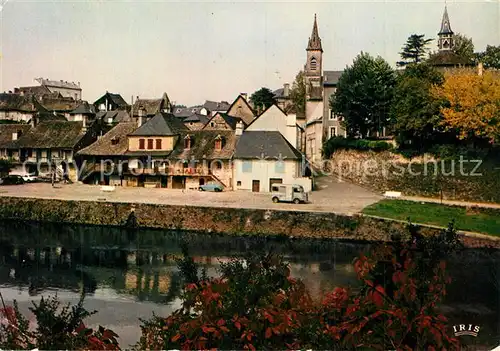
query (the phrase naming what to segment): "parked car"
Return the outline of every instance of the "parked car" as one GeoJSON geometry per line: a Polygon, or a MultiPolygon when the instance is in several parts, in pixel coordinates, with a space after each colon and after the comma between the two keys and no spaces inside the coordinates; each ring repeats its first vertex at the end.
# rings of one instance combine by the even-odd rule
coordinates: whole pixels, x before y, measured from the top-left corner
{"type": "Polygon", "coordinates": [[[26,174],[25,174],[21,175],[21,176],[25,183],[26,182],[36,182],[38,179],[38,177],[34,175],[26,174]]]}
{"type": "Polygon", "coordinates": [[[221,192],[223,191],[223,187],[220,185],[216,183],[206,183],[208,184],[201,185],[199,188],[200,191],[206,191],[221,192]]]}
{"type": "Polygon", "coordinates": [[[296,204],[303,203],[308,203],[308,196],[307,192],[305,192],[303,187],[299,185],[281,184],[277,184],[272,186],[271,191],[272,200],[274,203],[283,202],[292,202],[296,204]]]}
{"type": "Polygon", "coordinates": [[[23,178],[19,175],[9,175],[5,177],[0,179],[0,185],[11,185],[24,184],[24,182],[23,178]]]}

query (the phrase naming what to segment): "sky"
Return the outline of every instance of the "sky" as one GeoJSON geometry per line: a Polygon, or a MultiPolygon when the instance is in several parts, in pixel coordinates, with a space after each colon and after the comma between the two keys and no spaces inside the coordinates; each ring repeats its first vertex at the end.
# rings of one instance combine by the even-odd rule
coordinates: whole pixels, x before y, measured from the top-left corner
{"type": "MultiPolygon", "coordinates": [[[[81,83],[83,99],[93,102],[107,91],[119,93],[130,103],[132,97],[160,98],[164,91],[178,104],[193,105],[209,100],[232,102],[242,91],[250,94],[263,86],[273,90],[293,81],[296,73],[304,67],[308,39],[311,33],[315,12],[323,48],[323,70],[340,70],[351,64],[356,55],[362,51],[381,56],[394,66],[402,46],[411,33],[424,34],[431,39],[437,37],[445,4],[443,0],[411,1],[381,0],[312,2],[308,1],[188,1],[148,0],[121,1],[115,0],[44,1],[0,0],[0,92],[7,91],[19,86],[39,85],[33,79],[40,77],[81,83]]],[[[448,1],[447,5],[452,29],[473,39],[476,51],[484,50],[487,45],[500,45],[500,0],[448,1]]],[[[430,45],[436,50],[437,40],[430,45]]]]}

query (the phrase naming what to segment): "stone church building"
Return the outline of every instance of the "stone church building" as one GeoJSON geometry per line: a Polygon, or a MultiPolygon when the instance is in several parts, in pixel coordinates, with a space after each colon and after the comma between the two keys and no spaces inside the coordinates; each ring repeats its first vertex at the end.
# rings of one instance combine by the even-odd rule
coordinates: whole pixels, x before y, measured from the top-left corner
{"type": "Polygon", "coordinates": [[[296,120],[299,124],[304,126],[305,132],[305,149],[306,157],[313,162],[321,161],[321,151],[323,142],[334,136],[345,136],[346,132],[341,124],[341,120],[331,111],[329,102],[330,96],[335,93],[336,87],[342,71],[323,71],[323,50],[321,40],[318,29],[317,20],[315,15],[311,37],[309,39],[306,51],[306,63],[304,67],[304,73],[306,84],[306,101],[305,118],[296,120]]]}

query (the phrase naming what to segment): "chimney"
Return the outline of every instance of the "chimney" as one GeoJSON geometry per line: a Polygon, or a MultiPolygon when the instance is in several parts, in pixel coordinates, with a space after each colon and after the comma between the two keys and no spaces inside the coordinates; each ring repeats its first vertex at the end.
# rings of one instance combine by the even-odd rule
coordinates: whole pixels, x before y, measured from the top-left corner
{"type": "Polygon", "coordinates": [[[247,93],[240,93],[241,96],[246,100],[247,100],[247,93]]]}
{"type": "Polygon", "coordinates": [[[478,67],[478,75],[481,76],[483,75],[483,66],[482,62],[479,62],[478,67]]]}
{"type": "Polygon", "coordinates": [[[235,135],[237,136],[241,136],[243,134],[243,130],[244,126],[242,122],[240,121],[238,121],[237,125],[236,123],[235,135]]]}
{"type": "Polygon", "coordinates": [[[284,97],[289,97],[290,89],[290,85],[287,83],[285,83],[284,86],[284,94],[283,92],[284,97]]]}
{"type": "Polygon", "coordinates": [[[143,119],[142,115],[139,115],[137,120],[138,122],[138,127],[141,127],[143,123],[143,119]]]}
{"type": "Polygon", "coordinates": [[[88,128],[87,123],[88,123],[87,119],[88,117],[87,115],[83,115],[82,118],[82,132],[86,132],[88,128]]]}
{"type": "Polygon", "coordinates": [[[12,141],[13,141],[17,140],[19,136],[18,133],[19,132],[13,132],[12,135],[12,141]]]}

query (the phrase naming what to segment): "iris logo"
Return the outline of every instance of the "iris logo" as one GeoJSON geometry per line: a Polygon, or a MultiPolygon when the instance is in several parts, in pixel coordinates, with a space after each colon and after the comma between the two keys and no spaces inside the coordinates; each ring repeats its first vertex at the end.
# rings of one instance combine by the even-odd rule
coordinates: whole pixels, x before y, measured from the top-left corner
{"type": "Polygon", "coordinates": [[[476,325],[468,324],[469,325],[463,324],[459,324],[461,325],[454,325],[453,328],[455,337],[456,336],[463,336],[465,335],[477,337],[478,334],[480,330],[480,327],[476,325]]]}

